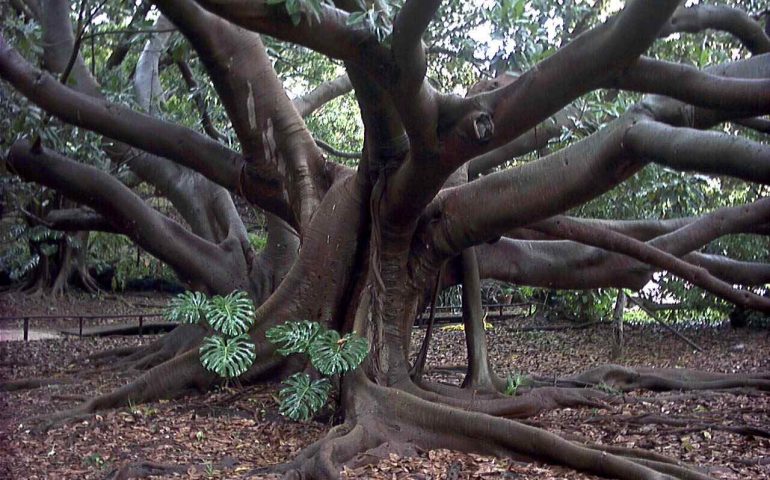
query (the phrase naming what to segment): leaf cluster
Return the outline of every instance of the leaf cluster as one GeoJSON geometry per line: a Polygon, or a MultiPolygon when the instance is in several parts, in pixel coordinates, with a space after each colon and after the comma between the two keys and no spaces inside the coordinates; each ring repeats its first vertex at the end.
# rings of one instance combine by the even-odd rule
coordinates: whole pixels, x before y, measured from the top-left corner
{"type": "Polygon", "coordinates": [[[282,383],[286,386],[279,393],[281,413],[294,420],[307,420],[326,404],[330,388],[329,377],[352,371],[360,365],[369,353],[368,341],[354,333],[349,333],[342,336],[336,330],[328,329],[316,322],[301,321],[299,322],[288,322],[269,329],[266,333],[267,339],[277,347],[277,352],[283,355],[307,354],[314,368],[327,378],[313,381],[307,373],[297,373],[282,383]]]}
{"type": "Polygon", "coordinates": [[[238,377],[247,371],[256,358],[255,347],[247,333],[254,321],[255,307],[244,291],[235,291],[225,296],[218,295],[208,298],[203,293],[187,291],[176,296],[169,304],[164,314],[168,320],[194,324],[207,323],[217,334],[205,337],[199,350],[201,363],[207,369],[224,378],[238,377]]]}

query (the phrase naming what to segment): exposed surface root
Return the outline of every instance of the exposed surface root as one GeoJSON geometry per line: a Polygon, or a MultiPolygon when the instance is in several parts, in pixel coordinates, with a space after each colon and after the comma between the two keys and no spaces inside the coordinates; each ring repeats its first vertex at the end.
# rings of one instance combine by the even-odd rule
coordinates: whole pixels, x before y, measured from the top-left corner
{"type": "Polygon", "coordinates": [[[0,383],[0,391],[8,392],[13,391],[26,390],[38,388],[50,385],[65,384],[73,383],[73,379],[63,378],[57,378],[53,377],[51,378],[36,378],[11,381],[0,383]]]}
{"type": "Polygon", "coordinates": [[[105,351],[86,357],[89,361],[98,366],[108,365],[117,370],[146,370],[159,365],[198,347],[205,334],[205,329],[192,325],[181,325],[149,345],[138,347],[122,347],[105,351]]]}
{"type": "Polygon", "coordinates": [[[523,459],[542,460],[567,466],[577,470],[613,478],[627,479],[666,479],[675,478],[705,480],[709,477],[672,459],[662,458],[644,458],[620,451],[612,453],[572,442],[549,432],[514,421],[454,407],[427,400],[398,389],[374,385],[358,372],[345,389],[346,423],[332,430],[327,437],[312,445],[293,462],[285,478],[338,478],[342,467],[361,459],[371,448],[378,448],[379,455],[385,446],[413,445],[421,449],[444,448],[523,459]]]}
{"type": "MultiPolygon", "coordinates": [[[[675,390],[715,390],[737,388],[753,388],[761,390],[770,390],[770,373],[744,374],[732,374],[712,373],[686,369],[662,368],[633,368],[610,364],[594,368],[574,376],[560,378],[555,381],[556,385],[589,386],[597,386],[602,385],[620,391],[627,391],[643,389],[656,391],[675,390]]],[[[537,379],[547,383],[548,379],[537,379]]]]}
{"type": "Polygon", "coordinates": [[[164,398],[174,398],[192,391],[205,391],[215,383],[215,377],[201,366],[197,351],[184,354],[160,365],[148,371],[132,382],[110,393],[96,397],[72,409],[31,418],[28,422],[32,424],[37,431],[44,431],[73,418],[79,418],[97,411],[122,406],[132,403],[137,404],[164,398]]]}
{"type": "Polygon", "coordinates": [[[743,425],[728,425],[719,423],[719,420],[709,421],[707,419],[691,417],[680,418],[649,414],[638,416],[621,415],[598,417],[586,420],[591,423],[608,421],[619,422],[623,422],[638,425],[650,425],[654,424],[681,427],[676,433],[687,433],[692,431],[717,430],[743,435],[759,437],[770,438],[770,430],[760,427],[742,424],[743,425]]]}
{"type": "Polygon", "coordinates": [[[432,384],[429,390],[406,385],[403,389],[427,401],[435,402],[449,406],[502,417],[521,418],[531,417],[542,412],[558,408],[569,408],[583,406],[598,408],[604,408],[609,404],[617,401],[616,397],[594,389],[578,388],[543,387],[529,390],[516,396],[508,396],[501,394],[475,394],[471,391],[469,397],[458,392],[458,388],[445,385],[432,384]]]}
{"type": "Polygon", "coordinates": [[[123,480],[168,474],[182,474],[187,472],[187,466],[162,464],[153,462],[142,461],[128,464],[121,467],[109,473],[107,478],[111,480],[123,480]]]}

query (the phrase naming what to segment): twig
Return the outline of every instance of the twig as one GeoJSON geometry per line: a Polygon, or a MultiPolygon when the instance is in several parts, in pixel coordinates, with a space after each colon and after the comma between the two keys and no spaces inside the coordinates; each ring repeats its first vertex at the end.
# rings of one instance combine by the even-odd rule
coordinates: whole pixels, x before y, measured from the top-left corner
{"type": "Polygon", "coordinates": [[[628,296],[629,300],[636,305],[641,309],[649,316],[658,323],[671,332],[676,336],[699,352],[704,351],[701,347],[666,323],[659,318],[655,313],[650,310],[640,302],[637,298],[632,296],[628,296]]]}

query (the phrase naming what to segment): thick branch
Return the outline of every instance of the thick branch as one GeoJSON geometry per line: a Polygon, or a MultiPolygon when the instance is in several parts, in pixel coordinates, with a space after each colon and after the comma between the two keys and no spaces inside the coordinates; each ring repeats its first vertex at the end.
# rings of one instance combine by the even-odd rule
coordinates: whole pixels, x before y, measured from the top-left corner
{"type": "Polygon", "coordinates": [[[217,15],[245,28],[310,48],[329,57],[341,60],[350,61],[362,66],[384,66],[389,64],[391,60],[389,50],[380,45],[373,33],[364,28],[355,28],[347,25],[348,13],[322,3],[320,4],[320,18],[309,21],[305,15],[298,26],[294,25],[283,4],[273,6],[264,0],[196,0],[198,4],[217,15]]]}
{"type": "Polygon", "coordinates": [[[637,124],[626,138],[628,148],[639,156],[680,171],[693,171],[707,174],[732,176],[750,182],[766,184],[770,183],[770,145],[755,142],[738,136],[716,131],[704,131],[680,127],[672,127],[659,122],[644,121],[637,124]]]}
{"type": "Polygon", "coordinates": [[[552,235],[558,236],[630,256],[648,264],[657,266],[738,305],[764,311],[770,311],[770,300],[747,291],[740,291],[735,289],[729,284],[718,279],[710,274],[705,269],[697,267],[659,249],[640,241],[615,232],[604,231],[569,221],[566,217],[555,220],[545,220],[532,227],[552,235]]]}
{"type": "Polygon", "coordinates": [[[506,162],[529,153],[546,147],[550,140],[560,135],[563,128],[575,127],[569,115],[575,113],[572,108],[568,107],[558,112],[552,117],[508,143],[494,150],[490,151],[471,160],[468,164],[468,175],[471,179],[506,162]]]}
{"type": "Polygon", "coordinates": [[[393,200],[386,216],[388,223],[408,225],[434,197],[452,171],[471,158],[505,144],[532,128],[579,96],[599,86],[617,71],[633,62],[657,37],[659,31],[678,5],[679,0],[633,0],[613,19],[579,36],[572,42],[503,88],[465,99],[448,96],[443,97],[440,102],[442,115],[438,123],[443,126],[440,150],[429,163],[418,157],[406,161],[393,176],[389,197],[393,200]]]}
{"type": "Polygon", "coordinates": [[[770,52],[770,38],[764,32],[760,23],[752,18],[742,10],[723,5],[695,5],[685,8],[679,7],[659,35],[666,36],[676,32],[698,33],[708,29],[718,30],[730,33],[734,36],[750,51],[754,54],[766,53],[770,52]]]}
{"type": "Polygon", "coordinates": [[[637,120],[645,117],[628,113],[592,136],[548,156],[519,167],[491,174],[464,185],[446,190],[440,194],[429,209],[428,218],[437,218],[431,227],[437,252],[441,256],[452,256],[468,246],[491,240],[511,230],[554,215],[586,201],[608,190],[644,166],[644,161],[628,154],[624,147],[624,138],[637,120]]]}
{"type": "MultiPolygon", "coordinates": [[[[254,173],[258,177],[268,177],[285,185],[280,192],[282,202],[286,201],[283,193],[288,193],[288,202],[293,214],[292,226],[306,226],[329,185],[324,158],[288,97],[273,68],[259,35],[240,28],[202,9],[192,2],[177,0],[157,0],[156,4],[178,27],[197,51],[227,111],[248,160],[248,174],[254,173]]],[[[245,189],[251,189],[247,183],[245,189]]]]}
{"type": "MultiPolygon", "coordinates": [[[[622,71],[616,78],[611,78],[606,87],[665,95],[702,108],[742,113],[744,117],[770,113],[770,79],[734,78],[699,70],[695,67],[647,58],[642,58],[622,71]]],[[[770,63],[770,54],[754,57],[756,62],[770,63]]]]}
{"type": "Polygon", "coordinates": [[[204,282],[212,290],[229,292],[236,288],[245,289],[246,285],[235,284],[239,276],[232,273],[238,270],[217,245],[208,242],[193,234],[174,221],[162,215],[145,204],[143,200],[113,177],[92,167],[80,164],[39,146],[33,146],[24,141],[18,141],[11,149],[8,161],[12,169],[27,180],[37,182],[59,191],[76,201],[90,206],[110,221],[117,231],[133,233],[133,240],[153,255],[168,264],[184,279],[204,282]]]}
{"type": "Polygon", "coordinates": [[[296,98],[293,101],[295,107],[302,118],[307,117],[328,102],[352,90],[352,85],[347,75],[345,74],[322,84],[306,94],[296,98]]]}
{"type": "Polygon", "coordinates": [[[112,233],[125,233],[121,231],[118,231],[112,223],[102,215],[90,209],[82,208],[55,210],[49,213],[43,220],[48,228],[64,231],[100,231],[112,233]]]}
{"type": "Polygon", "coordinates": [[[165,157],[202,173],[213,181],[233,190],[237,189],[243,160],[239,154],[189,129],[154,118],[115,104],[78,93],[61,84],[48,74],[32,67],[0,37],[0,75],[36,104],[68,123],[95,131],[106,136],[114,138],[146,151],[165,157]]]}

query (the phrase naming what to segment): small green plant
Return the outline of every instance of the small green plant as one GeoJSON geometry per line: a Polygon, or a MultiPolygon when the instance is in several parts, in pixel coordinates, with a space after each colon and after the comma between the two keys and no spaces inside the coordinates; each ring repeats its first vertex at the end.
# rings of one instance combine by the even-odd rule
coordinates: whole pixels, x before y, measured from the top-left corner
{"type": "Polygon", "coordinates": [[[505,395],[512,396],[516,395],[519,387],[523,385],[525,379],[523,375],[518,373],[513,376],[507,376],[506,386],[504,392],[505,395]]]}
{"type": "Polygon", "coordinates": [[[83,463],[86,465],[95,467],[101,469],[105,467],[107,462],[99,453],[92,453],[83,459],[83,463]]]}
{"type": "Polygon", "coordinates": [[[331,387],[330,377],[352,371],[360,365],[369,353],[369,345],[367,340],[352,332],[341,337],[339,332],[324,327],[316,322],[302,321],[298,322],[288,322],[270,329],[266,333],[267,339],[277,346],[277,352],[283,355],[300,354],[307,354],[314,368],[325,377],[314,381],[307,373],[296,373],[282,383],[286,386],[279,392],[280,412],[293,420],[308,420],[326,404],[331,387]]]}
{"type": "Polygon", "coordinates": [[[205,322],[218,333],[205,338],[199,350],[201,363],[207,369],[226,379],[236,378],[246,372],[256,358],[255,346],[246,332],[254,322],[255,307],[244,291],[234,291],[228,295],[209,298],[199,292],[184,292],[171,300],[164,315],[168,320],[195,324],[205,322]]]}
{"type": "Polygon", "coordinates": [[[595,386],[599,390],[605,393],[612,395],[618,395],[622,394],[622,391],[604,382],[600,383],[595,386]]]}

